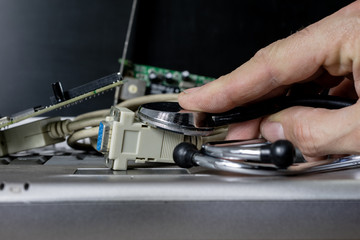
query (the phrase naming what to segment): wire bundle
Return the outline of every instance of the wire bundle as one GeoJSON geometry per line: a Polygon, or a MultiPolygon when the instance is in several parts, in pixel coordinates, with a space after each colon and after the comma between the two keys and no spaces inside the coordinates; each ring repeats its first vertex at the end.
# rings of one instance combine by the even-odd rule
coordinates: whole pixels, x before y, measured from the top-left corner
{"type": "MultiPolygon", "coordinates": [[[[104,120],[106,116],[108,116],[110,112],[110,109],[104,109],[83,114],[78,116],[72,120],[67,119],[63,121],[52,123],[47,126],[49,133],[50,137],[56,138],[67,137],[67,142],[69,146],[75,149],[84,150],[91,150],[96,149],[96,145],[100,122],[104,120]]],[[[147,103],[153,102],[172,101],[177,101],[178,94],[159,94],[157,95],[149,95],[131,99],[122,102],[115,106],[120,107],[125,107],[133,111],[136,111],[140,105],[147,103]]]]}

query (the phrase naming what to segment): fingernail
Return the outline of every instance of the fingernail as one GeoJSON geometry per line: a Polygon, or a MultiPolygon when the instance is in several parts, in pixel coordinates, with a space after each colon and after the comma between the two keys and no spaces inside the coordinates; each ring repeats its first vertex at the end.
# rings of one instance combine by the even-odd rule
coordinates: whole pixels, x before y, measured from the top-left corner
{"type": "Polygon", "coordinates": [[[261,127],[261,133],[265,139],[272,141],[278,140],[281,139],[285,139],[284,131],[283,127],[280,122],[266,121],[261,127]]]}
{"type": "Polygon", "coordinates": [[[195,88],[190,88],[183,91],[183,92],[187,94],[190,93],[194,92],[200,89],[200,87],[193,87],[195,88]]]}

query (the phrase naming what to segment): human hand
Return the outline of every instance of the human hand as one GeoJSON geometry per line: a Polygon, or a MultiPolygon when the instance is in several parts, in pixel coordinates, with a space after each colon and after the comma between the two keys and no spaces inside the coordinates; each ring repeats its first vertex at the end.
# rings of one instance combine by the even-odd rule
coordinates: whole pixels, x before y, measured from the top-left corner
{"type": "MultiPolygon", "coordinates": [[[[223,112],[248,103],[265,99],[287,93],[290,87],[297,83],[296,90],[297,94],[299,89],[314,93],[330,88],[330,94],[358,99],[360,92],[360,1],[356,1],[348,6],[312,25],[284,39],[278,41],[260,50],[248,61],[232,72],[204,86],[187,90],[179,95],[179,103],[185,109],[209,112],[223,112]]],[[[287,139],[300,149],[307,160],[317,159],[330,154],[360,154],[360,105],[359,101],[352,106],[337,110],[303,107],[292,107],[262,119],[257,119],[242,123],[232,124],[229,129],[228,139],[245,139],[258,137],[259,133],[268,140],[273,141],[280,139],[287,139]]]]}

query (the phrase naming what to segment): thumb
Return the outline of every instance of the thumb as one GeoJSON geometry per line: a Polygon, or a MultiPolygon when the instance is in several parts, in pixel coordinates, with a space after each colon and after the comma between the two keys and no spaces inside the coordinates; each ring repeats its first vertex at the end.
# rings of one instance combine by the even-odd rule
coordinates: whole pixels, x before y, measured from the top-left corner
{"type": "Polygon", "coordinates": [[[275,141],[279,139],[286,139],[292,142],[305,156],[312,157],[318,157],[333,154],[360,154],[360,141],[358,140],[360,136],[360,123],[358,120],[360,116],[360,104],[359,102],[351,106],[336,110],[332,110],[319,108],[301,107],[295,107],[289,108],[268,117],[261,122],[260,129],[262,136],[271,141],[275,141]]]}

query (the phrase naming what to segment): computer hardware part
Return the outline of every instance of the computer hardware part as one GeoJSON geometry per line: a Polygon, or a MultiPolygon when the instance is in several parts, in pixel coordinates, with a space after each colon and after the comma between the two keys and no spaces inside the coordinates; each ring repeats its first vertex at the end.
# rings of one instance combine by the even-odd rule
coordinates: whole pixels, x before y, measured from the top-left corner
{"type": "Polygon", "coordinates": [[[64,92],[62,86],[61,82],[57,82],[52,84],[54,95],[55,96],[50,97],[51,103],[56,104],[74,98],[87,93],[90,92],[98,93],[97,89],[104,87],[119,81],[121,77],[118,73],[114,73],[114,74],[109,75],[93,81],[87,83],[68,90],[64,92]]]}
{"type": "MultiPolygon", "coordinates": [[[[214,80],[215,78],[192,74],[188,71],[179,71],[163,68],[140,64],[133,63],[127,60],[123,62],[120,58],[120,64],[124,64],[124,68],[123,77],[131,77],[138,80],[145,82],[146,87],[146,91],[143,95],[152,94],[162,94],[179,93],[185,89],[203,85],[209,82],[214,80]]],[[[122,87],[120,96],[126,95],[127,89],[122,87]]],[[[124,100],[125,98],[119,97],[124,100]]]]}
{"type": "Polygon", "coordinates": [[[115,73],[108,76],[95,80],[83,85],[74,88],[67,91],[63,91],[61,84],[57,83],[53,84],[54,95],[55,96],[51,98],[53,103],[51,105],[43,107],[39,106],[22,111],[18,113],[13,114],[9,116],[2,117],[0,120],[0,128],[2,128],[24,120],[33,117],[49,112],[53,110],[72,105],[73,104],[92,97],[111,89],[122,84],[122,78],[120,73],[115,73]]]}
{"type": "Polygon", "coordinates": [[[172,156],[172,152],[176,145],[182,142],[189,142],[196,145],[201,144],[201,139],[198,137],[191,137],[154,128],[140,122],[136,121],[134,112],[126,108],[117,107],[113,107],[109,116],[105,120],[100,123],[97,146],[97,150],[105,154],[106,161],[109,167],[115,170],[126,170],[127,168],[128,161],[134,161],[137,163],[154,162],[173,163],[172,156]]]}
{"type": "Polygon", "coordinates": [[[129,77],[124,77],[124,84],[122,85],[120,99],[125,100],[134,98],[142,96],[144,96],[146,92],[146,82],[135,78],[129,77]]]}

